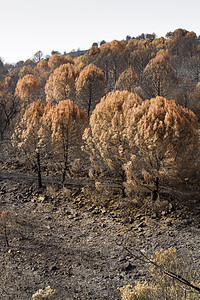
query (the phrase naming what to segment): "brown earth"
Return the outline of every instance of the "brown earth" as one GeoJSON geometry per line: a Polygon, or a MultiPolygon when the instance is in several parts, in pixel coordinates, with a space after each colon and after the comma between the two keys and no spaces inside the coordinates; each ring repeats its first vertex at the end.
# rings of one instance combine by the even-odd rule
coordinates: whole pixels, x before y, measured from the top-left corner
{"type": "Polygon", "coordinates": [[[197,193],[185,202],[178,208],[175,203],[170,207],[163,207],[158,213],[154,213],[145,207],[139,209],[133,199],[124,199],[117,195],[101,194],[94,191],[92,182],[87,179],[68,180],[64,189],[56,190],[45,178],[47,187],[39,192],[35,185],[36,176],[14,171],[0,170],[0,212],[8,210],[9,212],[7,223],[8,246],[6,246],[5,234],[2,227],[0,234],[0,299],[11,299],[28,300],[39,289],[49,285],[57,291],[53,299],[65,300],[70,299],[120,299],[119,287],[132,283],[136,280],[142,281],[150,279],[149,266],[129,254],[122,246],[125,245],[138,256],[138,250],[149,255],[161,248],[176,247],[180,256],[189,259],[191,266],[199,267],[200,261],[200,201],[197,193]]]}

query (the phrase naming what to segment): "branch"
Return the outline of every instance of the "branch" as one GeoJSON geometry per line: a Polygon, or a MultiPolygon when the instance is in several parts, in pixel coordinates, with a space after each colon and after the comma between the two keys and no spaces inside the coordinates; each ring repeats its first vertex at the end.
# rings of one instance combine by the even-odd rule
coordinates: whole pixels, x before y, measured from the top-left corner
{"type": "Polygon", "coordinates": [[[121,246],[132,256],[137,259],[138,259],[143,262],[152,264],[153,265],[157,268],[161,270],[164,274],[180,282],[197,291],[200,293],[200,288],[194,285],[190,282],[184,278],[179,275],[176,274],[170,271],[168,271],[163,267],[160,265],[159,265],[149,258],[143,253],[139,250],[138,251],[140,254],[140,256],[136,255],[129,249],[126,246],[120,245],[121,246]]]}

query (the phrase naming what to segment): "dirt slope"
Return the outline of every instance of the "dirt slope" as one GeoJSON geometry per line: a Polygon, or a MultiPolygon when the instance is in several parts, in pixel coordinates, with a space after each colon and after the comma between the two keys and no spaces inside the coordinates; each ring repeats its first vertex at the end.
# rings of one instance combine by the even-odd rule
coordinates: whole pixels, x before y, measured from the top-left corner
{"type": "Polygon", "coordinates": [[[69,185],[61,192],[55,192],[50,188],[39,193],[35,187],[35,178],[22,173],[0,171],[0,212],[8,210],[10,215],[7,224],[7,230],[9,247],[6,246],[4,233],[1,229],[0,236],[0,299],[31,299],[31,295],[40,288],[44,288],[49,285],[56,290],[55,299],[120,299],[119,287],[132,283],[136,280],[144,281],[150,279],[149,266],[133,258],[122,247],[125,243],[132,250],[139,249],[150,254],[161,248],[176,247],[181,255],[188,258],[196,267],[200,262],[200,213],[199,204],[194,200],[196,207],[195,213],[191,213],[187,210],[172,211],[170,214],[164,211],[159,215],[150,215],[147,211],[131,210],[130,205],[121,209],[124,200],[117,196],[101,201],[101,195],[87,194],[75,186],[69,185]]]}

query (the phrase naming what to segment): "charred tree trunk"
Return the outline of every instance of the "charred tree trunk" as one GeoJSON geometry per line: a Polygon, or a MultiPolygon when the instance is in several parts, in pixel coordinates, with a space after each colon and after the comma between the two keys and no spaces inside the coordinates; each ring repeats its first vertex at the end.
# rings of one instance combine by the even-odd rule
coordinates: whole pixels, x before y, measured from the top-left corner
{"type": "Polygon", "coordinates": [[[39,189],[42,188],[42,182],[41,169],[40,158],[40,154],[41,153],[37,152],[37,165],[38,179],[38,187],[39,189]]]}
{"type": "Polygon", "coordinates": [[[155,182],[155,187],[153,191],[151,193],[151,199],[152,201],[156,201],[158,199],[159,191],[159,179],[157,176],[155,182]]]}
{"type": "Polygon", "coordinates": [[[65,153],[65,157],[64,166],[62,174],[62,184],[63,186],[66,178],[66,173],[68,169],[68,153],[69,152],[65,153]]]}
{"type": "Polygon", "coordinates": [[[90,84],[89,91],[89,98],[88,109],[87,113],[88,111],[88,115],[90,115],[91,106],[92,100],[92,87],[90,84]]]}
{"type": "Polygon", "coordinates": [[[124,170],[123,169],[122,178],[122,197],[125,198],[126,197],[125,188],[123,184],[126,180],[126,174],[124,170]]]}
{"type": "Polygon", "coordinates": [[[64,186],[65,179],[66,177],[66,173],[68,170],[68,160],[69,152],[68,154],[69,150],[69,134],[67,129],[66,143],[65,141],[64,150],[64,166],[62,174],[62,185],[64,186]]]}
{"type": "Polygon", "coordinates": [[[6,246],[9,247],[9,245],[7,233],[7,227],[5,223],[4,228],[4,234],[5,238],[6,246]]]}

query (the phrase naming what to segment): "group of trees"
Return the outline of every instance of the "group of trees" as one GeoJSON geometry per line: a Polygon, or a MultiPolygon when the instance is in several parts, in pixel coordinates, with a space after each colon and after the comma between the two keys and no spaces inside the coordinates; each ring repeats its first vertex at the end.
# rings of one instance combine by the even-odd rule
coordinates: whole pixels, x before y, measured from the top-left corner
{"type": "Polygon", "coordinates": [[[20,150],[21,154],[25,154],[29,159],[29,160],[36,169],[38,174],[38,186],[42,188],[41,167],[41,157],[52,164],[58,164],[62,174],[62,184],[65,180],[66,172],[70,172],[69,168],[73,156],[73,160],[79,157],[80,145],[83,132],[88,124],[88,116],[85,110],[81,109],[70,100],[65,100],[54,106],[43,101],[37,100],[30,104],[25,111],[23,116],[15,130],[12,136],[13,145],[20,150]]]}
{"type": "Polygon", "coordinates": [[[1,66],[0,70],[1,74],[1,83],[6,77],[10,77],[14,88],[13,94],[17,95],[20,99],[32,101],[39,98],[51,102],[57,103],[67,98],[73,101],[91,114],[97,102],[99,102],[102,96],[113,90],[127,90],[130,92],[136,92],[143,100],[158,96],[166,97],[170,99],[174,99],[176,103],[193,110],[199,119],[200,116],[199,93],[198,83],[200,80],[200,40],[194,32],[190,32],[182,29],[178,29],[173,32],[168,32],[165,38],[155,38],[155,35],[142,35],[137,38],[131,38],[126,41],[114,41],[106,43],[95,44],[87,51],[85,55],[74,58],[68,55],[62,55],[56,52],[49,58],[43,59],[43,53],[39,51],[35,54],[32,60],[30,59],[25,62],[19,62],[14,66],[5,64],[1,66]],[[91,91],[91,100],[87,101],[83,101],[83,93],[88,94],[96,84],[95,90],[99,92],[93,97],[94,92],[91,91]]]}
{"type": "Polygon", "coordinates": [[[50,161],[61,165],[63,182],[66,174],[69,170],[69,161],[70,155],[81,155],[82,135],[85,142],[84,150],[89,154],[92,166],[89,174],[109,174],[118,178],[124,195],[127,190],[138,189],[139,184],[147,190],[151,190],[153,198],[156,199],[160,186],[170,178],[180,178],[184,174],[182,162],[188,160],[193,167],[198,149],[198,122],[196,118],[200,118],[200,39],[194,32],[178,29],[173,32],[167,33],[166,38],[161,37],[157,39],[148,35],[130,39],[126,41],[114,41],[107,43],[95,44],[82,56],[74,58],[56,53],[44,60],[40,50],[35,54],[33,59],[25,62],[19,62],[14,66],[1,64],[0,89],[0,131],[2,140],[6,133],[11,136],[18,148],[33,155],[40,179],[40,161],[42,156],[51,157],[50,161]]]}
{"type": "Polygon", "coordinates": [[[198,148],[199,137],[198,132],[198,120],[192,111],[176,105],[174,101],[167,100],[162,97],[158,97],[143,101],[135,94],[124,91],[121,92],[117,91],[109,94],[101,100],[94,110],[90,118],[90,126],[84,132],[85,147],[90,156],[93,170],[93,176],[96,180],[100,180],[100,174],[110,171],[115,178],[119,181],[122,191],[123,196],[125,196],[125,190],[129,192],[147,191],[151,191],[153,201],[157,199],[160,189],[167,188],[172,185],[182,182],[188,176],[192,176],[190,171],[194,171],[197,166],[198,148]]]}

